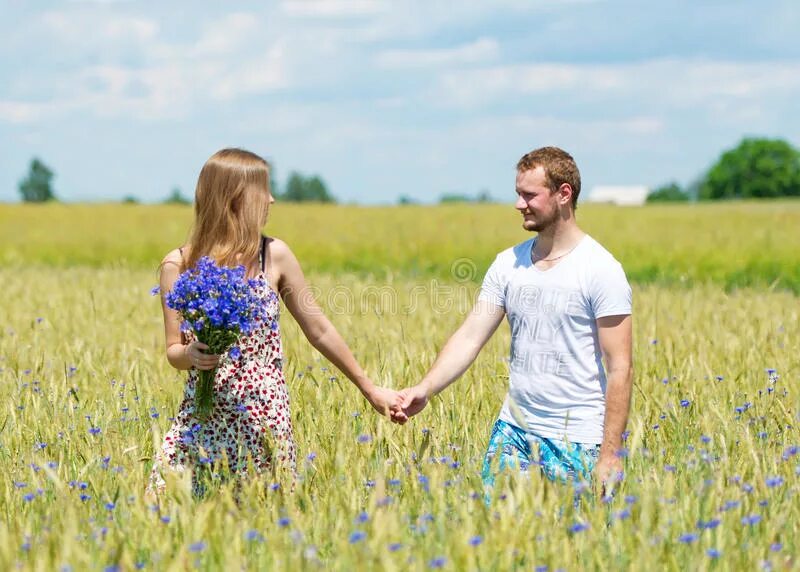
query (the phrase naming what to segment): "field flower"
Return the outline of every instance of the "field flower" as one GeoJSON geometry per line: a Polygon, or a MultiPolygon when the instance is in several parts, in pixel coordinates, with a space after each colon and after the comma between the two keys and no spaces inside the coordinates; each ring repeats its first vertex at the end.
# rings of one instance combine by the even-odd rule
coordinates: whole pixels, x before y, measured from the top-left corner
{"type": "Polygon", "coordinates": [[[767,487],[772,488],[780,486],[784,483],[784,479],[778,475],[774,477],[767,477],[765,483],[767,487]]]}
{"type": "Polygon", "coordinates": [[[351,533],[349,537],[349,543],[352,544],[358,543],[366,538],[366,533],[362,531],[358,530],[351,533]]]}
{"type": "Polygon", "coordinates": [[[590,527],[588,523],[578,522],[575,523],[569,527],[569,531],[573,533],[578,533],[589,529],[590,527]]]}
{"type": "Polygon", "coordinates": [[[706,522],[699,520],[697,523],[697,529],[713,529],[721,524],[721,520],[717,519],[712,519],[706,522]]]}
{"type": "MultiPolygon", "coordinates": [[[[179,276],[172,289],[165,297],[166,305],[180,314],[182,319],[181,331],[193,331],[199,341],[209,346],[209,351],[214,354],[229,352],[231,359],[240,359],[241,349],[234,345],[241,335],[252,331],[267,319],[266,309],[253,290],[264,280],[258,279],[246,279],[244,265],[233,268],[219,267],[210,257],[202,257],[195,266],[179,276]]],[[[201,419],[206,419],[212,410],[214,370],[200,370],[195,395],[195,414],[201,419]]]]}
{"type": "Polygon", "coordinates": [[[747,516],[742,517],[741,521],[743,525],[747,526],[748,525],[752,526],[756,524],[761,521],[762,517],[758,514],[745,515],[747,516]]]}

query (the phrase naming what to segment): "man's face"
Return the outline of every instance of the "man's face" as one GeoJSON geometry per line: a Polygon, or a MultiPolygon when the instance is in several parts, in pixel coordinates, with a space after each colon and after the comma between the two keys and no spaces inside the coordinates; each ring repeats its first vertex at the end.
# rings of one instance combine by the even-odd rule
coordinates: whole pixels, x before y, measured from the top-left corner
{"type": "Polygon", "coordinates": [[[545,172],[543,167],[538,167],[534,169],[516,173],[516,191],[518,195],[515,207],[523,215],[523,228],[528,231],[541,232],[556,223],[560,215],[560,210],[558,200],[558,192],[553,192],[547,184],[545,172]]]}

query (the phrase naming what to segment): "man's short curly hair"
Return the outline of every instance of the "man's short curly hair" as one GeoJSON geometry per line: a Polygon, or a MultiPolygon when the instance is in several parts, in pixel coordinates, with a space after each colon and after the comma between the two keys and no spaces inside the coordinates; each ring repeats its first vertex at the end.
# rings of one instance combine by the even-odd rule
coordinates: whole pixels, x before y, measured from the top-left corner
{"type": "Polygon", "coordinates": [[[569,184],[573,191],[572,198],[573,209],[577,209],[577,202],[581,187],[581,179],[579,170],[572,156],[558,147],[549,146],[536,149],[524,155],[517,163],[517,171],[524,172],[541,166],[544,170],[548,185],[554,193],[564,184],[569,184]]]}

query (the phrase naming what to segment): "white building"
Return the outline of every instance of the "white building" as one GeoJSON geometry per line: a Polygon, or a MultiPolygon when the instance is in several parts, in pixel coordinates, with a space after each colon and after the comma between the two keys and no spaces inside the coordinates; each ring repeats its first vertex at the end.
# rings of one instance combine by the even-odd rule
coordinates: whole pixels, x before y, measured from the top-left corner
{"type": "Polygon", "coordinates": [[[638,206],[644,204],[650,191],[649,187],[643,186],[595,186],[591,190],[585,202],[598,203],[608,203],[623,206],[638,206]]]}

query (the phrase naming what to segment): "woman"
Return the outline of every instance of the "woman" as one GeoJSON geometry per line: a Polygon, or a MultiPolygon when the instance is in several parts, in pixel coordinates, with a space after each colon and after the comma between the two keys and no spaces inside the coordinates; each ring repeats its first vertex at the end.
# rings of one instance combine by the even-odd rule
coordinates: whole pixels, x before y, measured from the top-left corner
{"type": "MultiPolygon", "coordinates": [[[[250,460],[257,473],[287,468],[294,474],[296,454],[290,415],[287,387],[282,370],[282,349],[278,326],[279,296],[298,323],[309,342],[348,377],[377,411],[396,420],[404,415],[396,409],[399,398],[395,391],[378,387],[366,376],[342,338],[314,301],[308,290],[301,267],[288,245],[281,240],[261,236],[261,228],[266,224],[269,207],[274,201],[269,189],[269,167],[266,161],[253,153],[238,149],[224,149],[213,155],[202,168],[196,188],[194,228],[187,244],[168,253],[161,265],[160,283],[165,329],[167,360],[176,369],[190,371],[180,409],[156,459],[151,478],[151,491],[164,489],[163,467],[178,471],[226,462],[231,474],[242,476],[250,460]],[[193,267],[203,255],[224,266],[245,265],[248,277],[257,279],[256,293],[266,305],[268,318],[259,328],[241,338],[238,344],[242,354],[237,359],[204,353],[209,348],[196,339],[191,331],[182,334],[180,315],[166,306],[165,297],[182,271],[193,267]],[[210,370],[218,367],[214,382],[213,409],[208,419],[202,423],[194,416],[194,396],[199,370],[210,370]]],[[[195,492],[201,492],[203,487],[194,480],[195,492]]]]}

